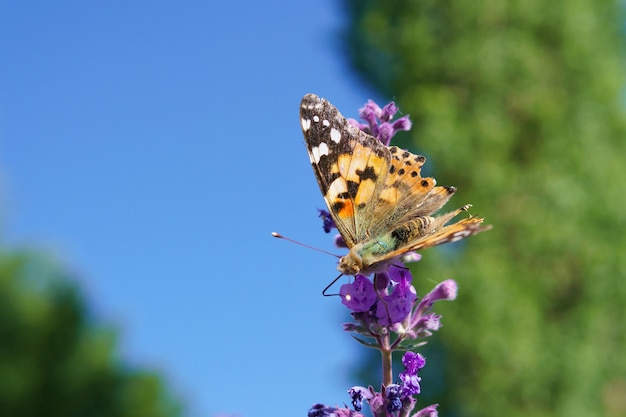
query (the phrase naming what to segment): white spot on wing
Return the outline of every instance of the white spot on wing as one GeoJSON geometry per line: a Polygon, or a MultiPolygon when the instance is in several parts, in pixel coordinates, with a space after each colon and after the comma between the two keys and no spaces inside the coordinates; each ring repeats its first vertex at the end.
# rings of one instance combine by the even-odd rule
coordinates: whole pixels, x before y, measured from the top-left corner
{"type": "Polygon", "coordinates": [[[318,147],[313,147],[311,150],[311,157],[312,155],[311,162],[318,164],[322,156],[330,154],[329,153],[329,149],[326,143],[322,142],[318,147]]]}
{"type": "Polygon", "coordinates": [[[321,144],[320,142],[319,148],[320,152],[320,156],[325,155],[329,155],[329,149],[326,143],[322,142],[321,144]]]}
{"type": "Polygon", "coordinates": [[[301,121],[302,129],[303,131],[307,131],[310,129],[311,123],[310,119],[308,119],[302,118],[301,121]]]}
{"type": "Polygon", "coordinates": [[[311,162],[317,164],[319,161],[320,157],[319,152],[319,148],[317,147],[313,147],[311,150],[311,162]]]}
{"type": "Polygon", "coordinates": [[[317,123],[318,123],[320,119],[319,120],[319,116],[315,115],[314,114],[313,121],[317,123]]]}
{"type": "Polygon", "coordinates": [[[329,127],[330,126],[330,122],[328,120],[324,119],[322,123],[325,127],[329,127]]]}
{"type": "Polygon", "coordinates": [[[341,134],[340,131],[334,128],[332,128],[330,133],[330,137],[332,141],[336,142],[334,143],[339,143],[341,138],[341,134]]]}
{"type": "Polygon", "coordinates": [[[348,191],[345,179],[341,177],[338,177],[330,184],[327,195],[331,197],[331,199],[336,199],[339,195],[348,191]]]}

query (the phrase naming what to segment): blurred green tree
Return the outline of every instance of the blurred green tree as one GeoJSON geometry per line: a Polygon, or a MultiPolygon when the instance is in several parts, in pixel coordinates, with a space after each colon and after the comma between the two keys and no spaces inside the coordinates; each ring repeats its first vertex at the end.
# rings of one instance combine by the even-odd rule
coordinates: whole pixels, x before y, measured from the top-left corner
{"type": "Polygon", "coordinates": [[[0,252],[0,415],[14,417],[174,417],[181,415],[181,406],[168,391],[163,379],[154,372],[130,368],[117,357],[115,349],[116,339],[114,330],[96,325],[69,275],[40,254],[23,252],[11,254],[0,252]]]}
{"type": "Polygon", "coordinates": [[[366,83],[382,95],[394,99],[415,124],[410,137],[403,145],[427,156],[429,173],[441,184],[458,186],[459,190],[450,206],[473,202],[475,214],[483,215],[494,230],[455,245],[426,251],[424,260],[414,268],[415,283],[421,295],[445,278],[454,277],[460,284],[459,300],[436,308],[443,314],[444,326],[425,353],[440,363],[427,363],[422,403],[441,402],[441,416],[626,416],[626,193],[626,115],[624,111],[625,50],[623,2],[599,0],[515,1],[345,0],[350,23],[345,36],[346,53],[366,83]]]}

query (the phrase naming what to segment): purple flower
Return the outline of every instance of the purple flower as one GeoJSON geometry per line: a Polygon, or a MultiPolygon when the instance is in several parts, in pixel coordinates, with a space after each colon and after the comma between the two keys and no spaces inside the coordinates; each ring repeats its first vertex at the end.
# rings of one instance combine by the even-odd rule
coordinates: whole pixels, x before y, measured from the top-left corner
{"type": "Polygon", "coordinates": [[[402,408],[401,391],[401,387],[396,384],[391,384],[386,387],[385,391],[385,395],[387,402],[387,411],[393,413],[398,411],[402,408]]]}
{"type": "Polygon", "coordinates": [[[368,312],[377,300],[377,295],[372,282],[363,275],[357,274],[353,283],[342,285],[339,293],[342,300],[342,303],[354,312],[368,312]]]}
{"type": "Polygon", "coordinates": [[[360,123],[353,119],[349,119],[349,122],[361,130],[375,137],[385,145],[388,146],[392,137],[400,130],[408,131],[411,127],[411,123],[408,115],[400,118],[392,123],[390,121],[398,111],[398,109],[394,102],[391,102],[381,109],[374,101],[370,100],[359,112],[359,117],[367,122],[366,124],[360,123]]]}
{"type": "Polygon", "coordinates": [[[416,291],[408,279],[403,278],[395,285],[391,294],[383,297],[381,301],[377,305],[376,316],[381,323],[392,324],[402,322],[409,314],[417,297],[416,291]]]}
{"type": "Polygon", "coordinates": [[[399,110],[395,104],[394,102],[390,102],[383,108],[380,115],[378,115],[381,121],[386,122],[390,121],[393,117],[399,110]]]}
{"type": "Polygon", "coordinates": [[[421,300],[416,311],[425,312],[431,309],[435,301],[444,300],[454,300],[457,295],[457,291],[458,287],[455,281],[451,279],[447,279],[449,280],[444,281],[439,284],[429,293],[421,300]]]}
{"type": "Polygon", "coordinates": [[[372,392],[366,388],[361,386],[356,386],[349,389],[348,391],[352,399],[352,403],[354,410],[358,412],[362,410],[362,403],[364,399],[367,400],[374,398],[372,392]]]}
{"type": "Polygon", "coordinates": [[[398,131],[406,131],[410,130],[412,126],[412,122],[410,120],[408,115],[400,118],[395,121],[392,125],[392,126],[394,130],[394,134],[398,131]]]}
{"type": "Polygon", "coordinates": [[[405,372],[400,374],[401,378],[403,374],[417,374],[417,371],[421,369],[425,366],[426,360],[421,354],[409,351],[404,354],[402,361],[405,368],[405,372]]]}
{"type": "Polygon", "coordinates": [[[318,209],[319,212],[318,217],[320,217],[323,221],[323,229],[326,233],[330,233],[332,229],[332,228],[336,228],[336,226],[329,212],[325,210],[321,209],[318,209]]]}
{"type": "Polygon", "coordinates": [[[308,412],[308,417],[327,417],[331,416],[334,412],[335,408],[331,407],[328,407],[322,404],[314,404],[308,412]]]}
{"type": "Polygon", "coordinates": [[[382,123],[379,127],[377,136],[376,136],[379,141],[388,146],[391,140],[391,139],[395,133],[395,132],[392,125],[388,123],[382,123]]]}
{"type": "Polygon", "coordinates": [[[413,417],[438,417],[438,413],[437,410],[438,404],[435,404],[428,406],[414,414],[413,417]]]}
{"type": "Polygon", "coordinates": [[[442,326],[440,320],[441,316],[434,313],[429,313],[419,318],[417,322],[417,326],[421,327],[429,331],[437,331],[442,326]]]}
{"type": "Polygon", "coordinates": [[[344,248],[348,248],[348,246],[343,238],[340,234],[337,234],[335,237],[334,242],[337,247],[344,248]]]}
{"type": "Polygon", "coordinates": [[[405,325],[405,330],[407,337],[414,339],[421,337],[427,337],[431,335],[433,331],[438,330],[441,326],[441,316],[429,312],[432,308],[435,301],[444,300],[452,300],[456,298],[457,292],[457,285],[455,281],[450,279],[439,284],[419,302],[405,325]]]}
{"type": "Polygon", "coordinates": [[[421,354],[409,351],[402,357],[402,362],[405,367],[405,371],[400,373],[399,376],[402,383],[402,397],[406,397],[419,394],[421,390],[419,383],[421,379],[417,374],[419,370],[423,368],[425,364],[425,360],[421,354]]]}
{"type": "Polygon", "coordinates": [[[363,415],[359,413],[346,408],[329,407],[322,404],[316,404],[308,411],[308,417],[363,417],[363,415]]]}
{"type": "Polygon", "coordinates": [[[374,101],[370,99],[363,108],[359,109],[359,117],[367,122],[370,131],[373,135],[377,135],[378,120],[382,115],[382,110],[374,101]]]}

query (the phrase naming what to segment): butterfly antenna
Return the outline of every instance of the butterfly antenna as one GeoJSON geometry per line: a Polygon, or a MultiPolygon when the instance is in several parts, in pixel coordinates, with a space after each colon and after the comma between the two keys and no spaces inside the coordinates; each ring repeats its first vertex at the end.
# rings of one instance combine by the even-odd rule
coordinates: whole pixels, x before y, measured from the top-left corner
{"type": "MultiPolygon", "coordinates": [[[[337,258],[341,258],[341,256],[326,251],[315,247],[310,246],[301,242],[288,238],[276,232],[271,232],[272,236],[281,239],[283,239],[301,246],[323,253],[330,255],[337,258]]],[[[333,282],[334,283],[340,277],[337,277],[333,282]]],[[[324,290],[325,292],[328,288],[328,287],[324,290]]],[[[331,287],[332,283],[328,286],[331,287]]]]}
{"type": "MultiPolygon", "coordinates": [[[[288,238],[276,232],[272,232],[272,236],[278,238],[283,239],[301,246],[326,254],[333,256],[337,258],[341,258],[341,256],[334,254],[318,248],[316,248],[298,241],[288,238]]],[[[340,295],[339,293],[333,294],[326,294],[326,290],[327,292],[344,274],[340,274],[330,283],[326,286],[322,292],[322,295],[326,297],[331,296],[336,296],[340,295]]]]}

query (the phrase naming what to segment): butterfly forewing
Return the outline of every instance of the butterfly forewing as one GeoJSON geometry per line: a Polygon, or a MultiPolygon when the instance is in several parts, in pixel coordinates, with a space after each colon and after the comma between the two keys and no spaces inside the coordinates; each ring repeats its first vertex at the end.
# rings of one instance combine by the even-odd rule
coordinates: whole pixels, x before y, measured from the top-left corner
{"type": "Polygon", "coordinates": [[[373,229],[382,229],[373,227],[372,221],[378,218],[373,214],[384,186],[384,180],[388,171],[390,156],[388,148],[375,139],[350,124],[329,102],[314,95],[308,95],[303,98],[301,106],[301,122],[310,158],[322,193],[333,218],[346,243],[351,247],[357,242],[369,238],[373,229]]]}

